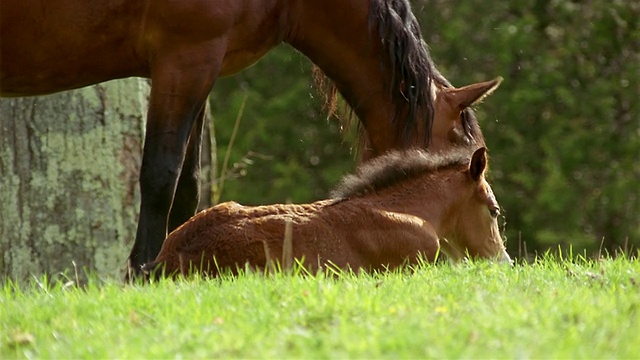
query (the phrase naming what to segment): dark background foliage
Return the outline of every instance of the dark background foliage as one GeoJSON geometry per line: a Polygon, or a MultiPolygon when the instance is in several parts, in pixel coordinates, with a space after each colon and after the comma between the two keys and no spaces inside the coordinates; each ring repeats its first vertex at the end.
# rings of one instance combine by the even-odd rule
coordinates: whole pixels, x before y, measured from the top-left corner
{"type": "MultiPolygon", "coordinates": [[[[592,255],[602,248],[611,251],[640,246],[640,6],[640,2],[621,0],[574,1],[526,0],[520,2],[467,0],[459,1],[414,1],[413,8],[422,25],[423,34],[438,68],[456,87],[501,76],[506,78],[499,90],[477,107],[478,116],[490,150],[491,162],[490,180],[506,215],[506,233],[510,253],[520,255],[525,247],[530,252],[560,247],[592,255]]],[[[230,154],[230,169],[221,194],[221,201],[232,200],[245,204],[261,204],[279,202],[306,202],[324,198],[342,175],[354,168],[354,135],[342,136],[336,119],[327,119],[312,81],[311,62],[289,47],[282,45],[248,70],[218,82],[211,97],[219,163],[224,159],[238,110],[246,96],[246,106],[239,125],[238,136],[230,154]]]]}

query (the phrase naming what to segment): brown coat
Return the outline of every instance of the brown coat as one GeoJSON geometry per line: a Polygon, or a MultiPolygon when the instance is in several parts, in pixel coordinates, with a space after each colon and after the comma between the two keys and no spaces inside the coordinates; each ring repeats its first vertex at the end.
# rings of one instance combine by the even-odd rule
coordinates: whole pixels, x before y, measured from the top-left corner
{"type": "Polygon", "coordinates": [[[468,255],[478,257],[508,259],[497,225],[498,206],[489,185],[484,178],[486,156],[484,148],[475,152],[470,162],[463,157],[441,157],[417,150],[392,153],[377,159],[362,167],[357,175],[344,178],[341,190],[335,193],[337,198],[306,204],[283,204],[260,206],[243,206],[234,202],[226,202],[201,212],[170,234],[166,240],[157,259],[144,267],[147,271],[163,267],[166,274],[187,273],[197,270],[212,276],[217,275],[219,269],[235,270],[248,264],[253,268],[261,269],[267,266],[267,259],[282,261],[286,224],[291,223],[292,258],[304,261],[304,267],[313,272],[328,264],[341,268],[373,270],[392,269],[406,262],[414,263],[419,255],[432,262],[440,249],[455,259],[468,255]]]}

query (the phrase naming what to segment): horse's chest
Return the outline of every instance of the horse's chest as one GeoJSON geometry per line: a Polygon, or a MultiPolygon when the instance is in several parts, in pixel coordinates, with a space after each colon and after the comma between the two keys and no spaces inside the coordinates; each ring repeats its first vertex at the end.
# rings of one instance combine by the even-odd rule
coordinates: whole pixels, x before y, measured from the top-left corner
{"type": "Polygon", "coordinates": [[[221,71],[221,76],[225,76],[232,75],[254,64],[267,53],[272,46],[265,46],[261,48],[234,49],[227,52],[223,60],[221,71]]]}

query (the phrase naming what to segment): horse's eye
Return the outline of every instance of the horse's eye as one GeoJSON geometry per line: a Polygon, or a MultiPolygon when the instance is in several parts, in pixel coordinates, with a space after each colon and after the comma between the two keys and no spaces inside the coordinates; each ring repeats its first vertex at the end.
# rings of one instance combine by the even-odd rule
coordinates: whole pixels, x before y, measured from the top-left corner
{"type": "Polygon", "coordinates": [[[490,209],[490,214],[493,219],[498,219],[496,218],[500,215],[500,211],[499,208],[495,207],[490,209]]]}

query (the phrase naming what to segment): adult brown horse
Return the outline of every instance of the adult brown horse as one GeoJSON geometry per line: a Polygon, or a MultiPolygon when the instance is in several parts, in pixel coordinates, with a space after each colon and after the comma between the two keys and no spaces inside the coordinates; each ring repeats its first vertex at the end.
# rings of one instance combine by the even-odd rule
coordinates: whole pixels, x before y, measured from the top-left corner
{"type": "Polygon", "coordinates": [[[458,151],[443,155],[434,155],[421,150],[393,151],[362,165],[357,174],[345,178],[332,199],[301,205],[287,204],[247,207],[231,202],[223,203],[198,214],[170,234],[165,241],[157,259],[143,267],[145,271],[172,276],[189,274],[195,272],[214,277],[221,271],[235,273],[247,265],[254,269],[266,269],[272,255],[279,261],[284,248],[289,247],[290,264],[295,258],[313,273],[328,264],[342,268],[373,270],[392,269],[406,263],[415,263],[420,255],[432,262],[440,249],[455,260],[468,256],[510,261],[501,239],[498,224],[499,206],[484,175],[487,162],[485,148],[479,148],[469,160],[469,151],[458,151]],[[289,245],[285,245],[287,223],[290,223],[289,245]]]}
{"type": "Polygon", "coordinates": [[[70,0],[0,0],[0,96],[30,96],[76,88],[107,80],[132,76],[149,77],[152,82],[140,179],[141,197],[140,214],[135,242],[129,258],[130,269],[138,271],[140,265],[155,258],[167,233],[191,217],[197,208],[200,147],[205,101],[217,78],[237,72],[252,64],[278,43],[288,43],[311,59],[334,83],[360,120],[366,132],[367,157],[379,155],[390,149],[417,146],[440,150],[462,145],[474,149],[484,145],[484,140],[469,105],[494,89],[500,80],[454,89],[435,69],[407,0],[157,0],[110,0],[92,1],[70,0]]]}

